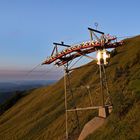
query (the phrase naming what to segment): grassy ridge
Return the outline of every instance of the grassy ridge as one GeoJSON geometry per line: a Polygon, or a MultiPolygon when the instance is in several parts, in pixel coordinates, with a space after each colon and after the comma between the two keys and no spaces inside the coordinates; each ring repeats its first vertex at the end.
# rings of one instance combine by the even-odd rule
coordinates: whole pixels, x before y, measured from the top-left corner
{"type": "MultiPolygon", "coordinates": [[[[114,84],[115,86],[111,88],[113,92],[112,93],[114,108],[113,112],[108,119],[105,125],[103,126],[87,138],[86,140],[105,140],[103,139],[110,140],[139,140],[140,138],[140,110],[139,112],[140,104],[140,38],[139,36],[125,41],[125,48],[120,49],[118,50],[122,52],[122,54],[120,54],[120,58],[121,58],[116,66],[116,71],[114,75],[114,84]]],[[[119,58],[117,54],[116,59],[119,58]]]]}
{"type": "MultiPolygon", "coordinates": [[[[60,81],[48,87],[44,87],[34,90],[29,94],[24,97],[11,108],[4,113],[0,118],[0,138],[3,140],[12,140],[10,139],[19,140],[32,140],[30,139],[39,140],[60,140],[64,139],[65,133],[65,122],[64,99],[64,87],[63,78],[60,81]]],[[[111,60],[109,65],[106,70],[108,75],[109,86],[114,107],[113,113],[109,118],[105,126],[89,137],[88,139],[109,139],[108,135],[110,135],[110,139],[116,136],[116,140],[120,129],[121,128],[123,134],[123,128],[127,133],[127,125],[124,129],[122,124],[127,124],[127,121],[132,119],[132,124],[136,124],[134,130],[140,128],[138,125],[140,121],[137,113],[139,104],[140,94],[140,90],[139,86],[140,80],[140,57],[140,36],[137,37],[130,39],[125,40],[125,45],[117,49],[117,54],[111,60]],[[135,112],[136,119],[132,118],[131,112],[135,112]],[[104,131],[103,135],[100,134],[104,131]],[[116,131],[112,130],[115,128],[116,131]],[[120,123],[120,125],[117,124],[120,123]]],[[[87,93],[87,89],[81,85],[89,85],[90,89],[93,99],[95,105],[101,105],[99,90],[99,73],[98,68],[95,62],[92,62],[90,66],[85,66],[72,72],[71,74],[72,80],[71,78],[72,88],[74,93],[75,101],[78,107],[83,107],[89,105],[89,99],[87,93]]],[[[79,112],[78,114],[80,121],[80,128],[82,129],[85,123],[89,121],[92,118],[97,115],[97,110],[93,111],[79,112]]],[[[77,138],[77,133],[79,134],[73,114],[69,114],[69,131],[73,140],[77,138]]],[[[71,97],[69,94],[69,108],[71,105],[71,97]]],[[[133,133],[135,138],[140,135],[137,133],[133,133]]]]}

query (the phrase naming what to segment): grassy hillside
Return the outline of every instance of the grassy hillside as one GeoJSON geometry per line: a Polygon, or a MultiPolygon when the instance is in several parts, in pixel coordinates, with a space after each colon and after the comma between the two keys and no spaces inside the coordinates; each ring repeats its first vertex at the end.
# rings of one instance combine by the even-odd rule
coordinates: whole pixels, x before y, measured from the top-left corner
{"type": "Polygon", "coordinates": [[[140,36],[133,38],[125,41],[125,48],[121,48],[117,50],[121,53],[117,55],[112,59],[112,63],[117,63],[116,68],[116,74],[114,75],[114,79],[113,83],[114,87],[110,88],[113,90],[112,95],[114,109],[112,113],[107,120],[107,122],[99,129],[87,138],[86,140],[105,140],[103,139],[112,140],[139,140],[140,138],[140,86],[140,36]]]}
{"type": "MultiPolygon", "coordinates": [[[[108,75],[109,85],[110,90],[114,108],[112,115],[108,119],[106,124],[92,135],[88,137],[89,140],[98,139],[117,139],[121,138],[128,139],[128,134],[133,138],[140,138],[139,129],[140,131],[140,115],[139,111],[140,101],[140,36],[130,39],[125,40],[125,44],[121,47],[117,49],[117,54],[111,60],[109,65],[106,69],[108,75]]],[[[63,140],[65,136],[65,124],[64,95],[63,78],[60,81],[48,87],[44,87],[34,90],[28,95],[19,100],[15,105],[4,113],[0,118],[0,138],[3,140],[32,140],[63,140]]],[[[87,89],[81,85],[89,85],[90,89],[93,99],[94,104],[99,105],[101,104],[99,90],[99,73],[97,65],[93,61],[90,66],[85,66],[72,72],[71,76],[72,88],[74,93],[75,101],[78,107],[83,107],[89,105],[89,99],[87,95],[87,89]]],[[[94,111],[79,112],[78,114],[80,122],[80,130],[81,130],[85,123],[98,114],[95,109],[94,111]]],[[[78,134],[81,132],[77,129],[75,120],[73,115],[69,114],[69,132],[72,140],[76,139],[78,134]]],[[[69,108],[71,105],[71,98],[69,95],[69,108]]]]}

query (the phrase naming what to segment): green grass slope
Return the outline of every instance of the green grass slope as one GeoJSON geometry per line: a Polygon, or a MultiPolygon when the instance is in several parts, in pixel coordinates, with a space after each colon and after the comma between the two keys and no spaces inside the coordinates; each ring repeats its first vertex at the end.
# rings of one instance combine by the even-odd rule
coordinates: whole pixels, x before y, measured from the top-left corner
{"type": "MultiPolygon", "coordinates": [[[[105,125],[97,131],[92,135],[86,138],[90,140],[97,139],[128,139],[128,133],[131,139],[135,138],[140,138],[139,129],[140,131],[140,111],[139,113],[140,99],[140,36],[137,37],[125,40],[125,44],[121,47],[117,49],[117,54],[111,60],[109,65],[106,69],[108,75],[108,79],[111,96],[114,108],[113,112],[108,119],[105,125]]],[[[34,90],[29,94],[21,99],[13,106],[0,116],[0,139],[3,140],[44,140],[63,140],[65,137],[65,121],[64,98],[64,87],[63,78],[60,81],[48,87],[44,87],[34,90]]],[[[71,75],[71,79],[72,87],[76,103],[78,107],[90,106],[86,88],[82,85],[89,85],[94,105],[99,105],[102,103],[99,99],[100,95],[99,90],[99,74],[98,67],[93,61],[90,66],[85,66],[72,72],[71,75]]],[[[84,124],[97,115],[97,110],[91,111],[82,111],[78,112],[80,123],[80,130],[82,130],[84,124]]],[[[70,139],[74,140],[80,132],[77,128],[73,113],[69,113],[68,123],[69,129],[70,139]]],[[[71,107],[71,95],[68,96],[69,102],[69,107],[71,107]]]]}
{"type": "Polygon", "coordinates": [[[116,67],[116,71],[114,77],[114,81],[112,87],[113,85],[115,86],[111,88],[113,92],[112,93],[112,97],[113,101],[114,109],[112,113],[107,120],[107,121],[102,127],[86,138],[86,140],[140,140],[140,36],[130,39],[126,40],[125,43],[125,48],[121,48],[117,50],[121,53],[117,55],[112,59],[112,62],[118,64],[114,67],[116,67]]]}

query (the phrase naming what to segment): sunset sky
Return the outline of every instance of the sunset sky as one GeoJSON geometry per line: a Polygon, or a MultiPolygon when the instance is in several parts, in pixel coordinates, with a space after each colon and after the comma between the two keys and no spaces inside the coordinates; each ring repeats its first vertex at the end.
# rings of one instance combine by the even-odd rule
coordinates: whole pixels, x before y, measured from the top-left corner
{"type": "MultiPolygon", "coordinates": [[[[117,1],[109,0],[69,0],[5,0],[0,0],[0,76],[3,79],[8,79],[8,77],[12,79],[25,78],[26,73],[34,67],[42,62],[48,56],[49,56],[52,50],[52,44],[54,41],[58,42],[63,41],[69,44],[73,44],[85,40],[89,39],[89,36],[87,28],[88,26],[93,27],[95,22],[99,23],[98,29],[110,34],[120,36],[131,36],[140,34],[140,7],[140,0],[115,0],[117,1]]],[[[41,70],[49,69],[49,65],[43,68],[39,68],[33,74],[27,77],[27,79],[56,79],[62,74],[58,69],[59,73],[56,78],[56,69],[55,69],[47,74],[44,71],[44,76],[41,70]]]]}

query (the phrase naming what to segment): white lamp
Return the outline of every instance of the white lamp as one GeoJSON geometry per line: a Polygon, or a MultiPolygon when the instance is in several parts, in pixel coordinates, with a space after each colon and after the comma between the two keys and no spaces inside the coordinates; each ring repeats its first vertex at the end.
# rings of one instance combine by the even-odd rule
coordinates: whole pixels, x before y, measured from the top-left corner
{"type": "Polygon", "coordinates": [[[108,58],[110,58],[110,53],[109,55],[105,49],[102,50],[98,50],[97,55],[97,64],[100,65],[102,64],[107,65],[108,64],[107,59],[108,58]],[[102,63],[102,61],[103,61],[103,62],[102,63]]]}

